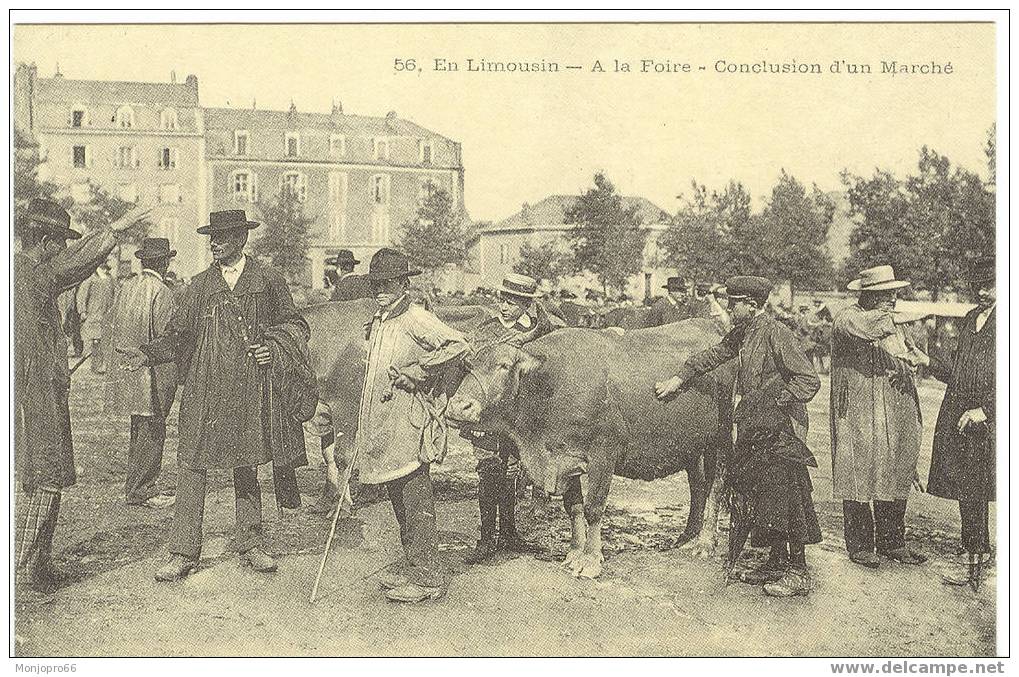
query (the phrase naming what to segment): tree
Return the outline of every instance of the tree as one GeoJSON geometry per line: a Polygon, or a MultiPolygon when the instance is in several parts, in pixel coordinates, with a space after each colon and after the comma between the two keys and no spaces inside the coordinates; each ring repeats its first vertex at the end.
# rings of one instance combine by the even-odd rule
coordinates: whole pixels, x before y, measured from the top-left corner
{"type": "MultiPolygon", "coordinates": [[[[72,204],[71,211],[74,216],[76,223],[84,228],[85,232],[91,232],[102,229],[118,220],[136,207],[135,203],[124,200],[118,196],[110,193],[98,185],[90,181],[88,185],[90,193],[88,202],[72,204]]],[[[151,224],[147,219],[139,222],[126,231],[124,241],[136,244],[140,244],[147,234],[151,224]]]]}
{"type": "Polygon", "coordinates": [[[254,254],[268,258],[273,265],[281,269],[291,283],[306,268],[310,226],[316,219],[305,214],[298,194],[290,187],[284,186],[278,195],[268,203],[260,206],[259,209],[264,228],[261,235],[251,246],[254,254]]]}
{"type": "Polygon", "coordinates": [[[561,279],[567,276],[572,268],[572,264],[569,260],[569,255],[561,250],[552,242],[547,242],[539,246],[534,246],[530,243],[524,243],[519,252],[519,259],[513,266],[514,272],[530,276],[540,283],[544,281],[554,286],[561,279]]]}
{"type": "Polygon", "coordinates": [[[834,202],[815,185],[809,196],[803,185],[783,169],[778,182],[773,188],[771,198],[761,216],[764,233],[764,255],[770,274],[779,280],[789,280],[793,291],[797,288],[832,288],[833,266],[826,249],[828,231],[831,225],[835,210],[834,202]]]}
{"type": "Polygon", "coordinates": [[[30,201],[38,197],[57,200],[66,210],[72,207],[70,198],[58,199],[54,197],[59,187],[52,182],[40,180],[38,176],[40,166],[44,160],[40,157],[38,144],[29,137],[15,130],[14,137],[13,197],[14,201],[14,223],[16,232],[24,223],[30,201]]]}
{"type": "Polygon", "coordinates": [[[567,235],[574,254],[574,266],[576,270],[587,270],[596,276],[606,292],[609,287],[620,289],[625,288],[628,278],[642,270],[647,233],[635,205],[625,207],[621,196],[617,194],[613,185],[601,172],[594,175],[595,186],[581,195],[565,213],[564,223],[574,225],[567,235]]]}
{"type": "Polygon", "coordinates": [[[418,208],[415,218],[401,226],[402,237],[399,247],[409,258],[413,265],[419,266],[431,276],[447,264],[462,264],[466,259],[467,243],[471,235],[470,223],[464,212],[456,207],[448,193],[429,182],[426,187],[427,195],[418,208]]]}
{"type": "Polygon", "coordinates": [[[988,131],[986,144],[984,150],[985,155],[987,159],[987,163],[989,175],[989,187],[993,188],[996,184],[996,123],[992,123],[988,131]]]}

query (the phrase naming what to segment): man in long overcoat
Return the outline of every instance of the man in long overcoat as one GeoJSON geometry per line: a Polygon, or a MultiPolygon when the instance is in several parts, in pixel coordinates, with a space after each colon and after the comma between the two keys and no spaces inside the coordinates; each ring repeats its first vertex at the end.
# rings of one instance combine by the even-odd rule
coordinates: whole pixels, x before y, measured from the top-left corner
{"type": "Polygon", "coordinates": [[[733,509],[733,533],[749,526],[752,545],[772,548],[768,560],[760,568],[744,576],[745,583],[762,584],[766,594],[782,598],[808,594],[811,586],[805,558],[805,545],[822,541],[811,493],[812,487],[807,466],[817,467],[815,459],[805,444],[808,424],[806,405],[820,389],[820,382],[795,335],[764,310],[773,285],[769,279],[753,276],[736,276],[726,281],[734,328],[717,345],[690,357],[677,376],[654,385],[657,398],[665,400],[689,384],[692,379],[738,358],[736,395],[740,398],[733,415],[738,437],[727,470],[724,488],[733,509]]]}
{"type": "Polygon", "coordinates": [[[153,507],[167,506],[173,502],[172,497],[162,496],[156,485],[161,469],[166,431],[166,423],[176,392],[178,376],[175,363],[171,362],[131,372],[118,368],[119,358],[118,348],[137,348],[154,340],[165,333],[175,304],[174,295],[164,280],[171,258],[176,255],[167,238],[146,238],[134,255],[141,261],[142,273],[127,280],[117,291],[110,314],[110,348],[107,352],[105,404],[107,413],[130,417],[130,433],[125,482],[126,504],[153,507]]]}
{"type": "Polygon", "coordinates": [[[832,333],[831,428],[834,497],[843,501],[845,543],[852,562],[871,568],[879,567],[879,555],[910,564],[922,564],[927,558],[906,547],[904,521],[908,494],[914,484],[922,434],[921,417],[913,369],[927,358],[904,334],[893,318],[897,290],[909,285],[909,281],[897,280],[891,266],[880,266],[863,271],[847,288],[860,293],[859,301],[835,315],[832,333]]]}
{"type": "Polygon", "coordinates": [[[343,249],[330,261],[336,267],[336,278],[332,283],[332,287],[330,295],[331,300],[347,301],[368,298],[372,296],[367,279],[362,275],[358,275],[354,273],[355,266],[361,262],[354,257],[352,250],[343,249]]]}
{"type": "Polygon", "coordinates": [[[76,295],[76,304],[78,313],[81,319],[81,336],[84,344],[91,347],[90,368],[94,373],[104,373],[106,356],[103,351],[102,341],[103,327],[107,320],[107,314],[112,306],[116,288],[116,281],[111,273],[109,263],[104,261],[95,272],[79,286],[76,295]]]}
{"type": "Polygon", "coordinates": [[[61,491],[76,482],[68,402],[70,379],[67,358],[67,345],[57,304],[57,295],[85,280],[108,255],[124,230],[145,216],[132,212],[110,227],[84,236],[70,228],[70,216],[57,203],[37,198],[31,202],[26,222],[16,224],[21,250],[13,256],[14,281],[14,408],[16,481],[21,484],[27,500],[19,499],[16,535],[16,569],[18,577],[28,576],[30,585],[40,589],[53,589],[60,578],[51,567],[51,548],[61,500],[61,491]],[[68,239],[77,241],[71,248],[67,244],[68,239]]]}
{"type": "MultiPolygon", "coordinates": [[[[931,362],[931,374],[948,385],[936,425],[928,489],[930,494],[958,501],[961,518],[961,542],[971,562],[983,563],[990,560],[991,549],[988,516],[988,503],[995,500],[996,482],[995,436],[996,428],[995,351],[996,311],[995,265],[992,257],[977,261],[970,272],[970,283],[978,305],[968,313],[961,324],[957,350],[946,360],[936,359],[931,362]]],[[[960,585],[969,582],[975,570],[966,571],[944,577],[946,582],[960,585]]]]}
{"type": "Polygon", "coordinates": [[[372,256],[368,276],[379,309],[366,326],[368,346],[366,374],[361,400],[355,447],[362,484],[385,484],[399,526],[405,557],[388,568],[379,578],[390,601],[419,602],[443,596],[447,580],[438,556],[434,494],[430,474],[430,463],[442,461],[447,442],[447,428],[432,398],[438,396],[445,369],[460,360],[469,348],[463,335],[411,300],[409,278],[420,273],[411,269],[405,255],[385,247],[372,256]]]}
{"type": "Polygon", "coordinates": [[[242,564],[262,573],[276,571],[276,561],[263,548],[261,495],[256,467],[272,460],[278,468],[299,459],[275,454],[296,454],[292,448],[274,449],[264,422],[268,417],[266,370],[270,370],[273,354],[265,339],[268,333],[283,330],[304,336],[305,345],[310,331],[297,310],[282,274],[243,254],[249,231],[260,224],[248,220],[242,209],[210,213],[210,223],[197,231],[209,235],[213,264],[191,280],[163,335],[137,350],[120,349],[129,370],[175,361],[184,377],[179,416],[178,485],[169,541],[170,558],[155,574],[158,581],[171,581],[185,577],[195,569],[200,556],[208,469],[232,469],[236,508],[236,529],[233,546],[240,554],[242,564]]]}

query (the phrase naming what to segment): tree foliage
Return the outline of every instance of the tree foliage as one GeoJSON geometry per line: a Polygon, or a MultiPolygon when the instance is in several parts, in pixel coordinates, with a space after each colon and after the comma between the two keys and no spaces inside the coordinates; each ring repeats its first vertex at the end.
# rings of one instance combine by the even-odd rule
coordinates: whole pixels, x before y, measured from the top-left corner
{"type": "MultiPolygon", "coordinates": [[[[88,201],[83,203],[75,203],[70,207],[76,223],[84,228],[85,232],[91,232],[102,229],[120,219],[130,211],[136,208],[136,204],[125,200],[90,181],[88,184],[90,193],[88,201]]],[[[139,222],[126,231],[124,241],[139,244],[147,235],[152,224],[147,219],[139,222]]]]}
{"type": "Polygon", "coordinates": [[[462,264],[466,259],[467,243],[472,233],[469,220],[464,212],[456,207],[449,193],[428,182],[426,196],[419,206],[414,219],[402,225],[399,248],[407,255],[413,264],[432,274],[448,264],[462,264]]]}
{"type": "Polygon", "coordinates": [[[647,232],[642,226],[642,220],[635,205],[627,207],[611,182],[601,172],[594,175],[594,187],[582,194],[564,215],[564,223],[574,225],[566,234],[573,251],[574,269],[578,271],[586,270],[595,275],[604,288],[624,289],[628,279],[642,269],[647,232]]]}
{"type": "Polygon", "coordinates": [[[267,203],[260,205],[259,209],[263,225],[261,235],[252,245],[252,253],[269,259],[273,266],[280,268],[292,282],[302,272],[307,264],[307,256],[311,226],[314,222],[314,217],[307,215],[297,193],[285,185],[278,195],[267,203]]]}
{"type": "Polygon", "coordinates": [[[39,179],[39,169],[42,162],[39,146],[30,138],[15,130],[13,143],[14,158],[13,177],[14,221],[15,233],[24,225],[30,200],[36,198],[56,199],[66,210],[72,207],[70,198],[57,199],[55,195],[59,187],[51,182],[39,179]]]}
{"type": "Polygon", "coordinates": [[[538,246],[534,246],[530,243],[524,243],[519,252],[519,259],[513,266],[514,272],[530,276],[540,283],[546,282],[554,286],[562,279],[568,276],[573,269],[569,254],[563,251],[552,242],[547,242],[538,246]]]}
{"type": "Polygon", "coordinates": [[[833,265],[826,248],[828,233],[835,211],[834,202],[815,185],[809,194],[800,182],[783,170],[777,183],[774,187],[768,204],[761,215],[764,238],[764,254],[771,276],[778,280],[788,280],[793,288],[830,289],[833,282],[833,265]]]}

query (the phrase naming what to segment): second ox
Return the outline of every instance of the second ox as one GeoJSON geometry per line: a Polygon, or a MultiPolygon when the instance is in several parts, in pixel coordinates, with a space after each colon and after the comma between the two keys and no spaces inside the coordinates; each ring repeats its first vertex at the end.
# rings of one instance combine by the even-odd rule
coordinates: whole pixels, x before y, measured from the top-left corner
{"type": "Polygon", "coordinates": [[[652,384],[668,376],[691,355],[718,342],[718,334],[710,320],[694,319],[655,328],[624,332],[562,329],[522,346],[509,342],[482,347],[467,360],[467,373],[447,407],[446,417],[454,423],[475,424],[506,432],[520,449],[521,461],[531,477],[551,494],[562,495],[572,527],[571,545],[564,564],[577,576],[593,578],[602,572],[601,522],[613,475],[650,481],[686,470],[690,486],[691,508],[681,541],[707,550],[714,546],[715,483],[718,454],[724,458],[730,443],[733,370],[728,368],[699,379],[673,400],[664,404],[655,400],[652,384]],[[702,530],[710,492],[709,530],[702,530]],[[587,495],[582,494],[580,476],[587,475],[587,495]]]}

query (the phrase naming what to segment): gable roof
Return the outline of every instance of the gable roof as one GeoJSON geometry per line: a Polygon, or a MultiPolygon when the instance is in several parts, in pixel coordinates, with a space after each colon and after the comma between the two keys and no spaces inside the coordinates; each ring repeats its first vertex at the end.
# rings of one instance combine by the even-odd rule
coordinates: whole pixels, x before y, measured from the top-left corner
{"type": "Polygon", "coordinates": [[[197,88],[185,83],[159,83],[68,79],[64,77],[38,78],[36,84],[38,98],[43,101],[77,103],[117,103],[150,105],[157,104],[182,107],[197,107],[199,103],[197,88]]]}
{"type": "Polygon", "coordinates": [[[395,136],[436,137],[451,140],[409,121],[395,116],[375,117],[337,113],[333,114],[257,109],[205,108],[204,113],[205,129],[279,130],[322,129],[334,130],[338,133],[360,136],[395,136]]]}
{"type": "MultiPolygon", "coordinates": [[[[551,195],[533,205],[524,204],[523,209],[508,218],[483,228],[480,232],[491,232],[547,229],[551,228],[558,230],[564,228],[565,213],[574,205],[579,196],[572,195],[551,195]]],[[[637,196],[627,196],[622,199],[625,208],[635,207],[645,227],[657,224],[669,223],[670,218],[666,212],[646,198],[637,196]]]]}

